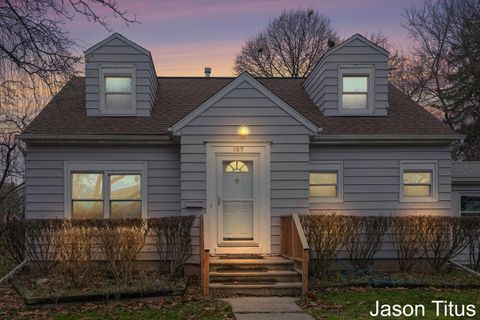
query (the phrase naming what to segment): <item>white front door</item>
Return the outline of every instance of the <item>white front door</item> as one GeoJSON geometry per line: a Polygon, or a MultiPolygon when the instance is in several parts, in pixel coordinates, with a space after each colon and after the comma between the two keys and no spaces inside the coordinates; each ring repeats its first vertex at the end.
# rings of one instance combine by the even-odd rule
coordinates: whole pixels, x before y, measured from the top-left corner
{"type": "Polygon", "coordinates": [[[221,145],[213,144],[207,146],[207,215],[210,249],[212,253],[270,253],[269,178],[267,162],[268,158],[266,154],[269,149],[265,146],[243,144],[221,145]]]}

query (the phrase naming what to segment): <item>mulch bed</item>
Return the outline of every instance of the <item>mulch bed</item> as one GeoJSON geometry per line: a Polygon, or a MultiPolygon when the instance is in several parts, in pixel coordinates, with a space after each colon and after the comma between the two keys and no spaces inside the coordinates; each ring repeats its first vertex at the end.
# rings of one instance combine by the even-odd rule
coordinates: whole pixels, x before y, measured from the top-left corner
{"type": "Polygon", "coordinates": [[[30,273],[27,269],[18,274],[10,281],[16,291],[24,300],[27,305],[54,304],[61,303],[84,302],[90,302],[94,301],[105,302],[123,299],[152,297],[184,295],[188,280],[185,278],[181,278],[173,280],[156,273],[145,273],[137,274],[130,284],[122,285],[118,284],[113,278],[101,273],[97,273],[89,276],[86,282],[83,286],[79,287],[73,285],[65,278],[58,274],[53,273],[46,276],[40,276],[30,273]]]}

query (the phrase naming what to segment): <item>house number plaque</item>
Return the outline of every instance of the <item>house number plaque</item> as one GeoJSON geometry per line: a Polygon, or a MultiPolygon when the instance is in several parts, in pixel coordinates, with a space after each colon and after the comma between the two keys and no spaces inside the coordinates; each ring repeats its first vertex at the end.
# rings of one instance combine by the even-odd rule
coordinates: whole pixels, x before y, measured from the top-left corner
{"type": "Polygon", "coordinates": [[[244,146],[233,146],[233,152],[238,153],[244,152],[244,146]]]}

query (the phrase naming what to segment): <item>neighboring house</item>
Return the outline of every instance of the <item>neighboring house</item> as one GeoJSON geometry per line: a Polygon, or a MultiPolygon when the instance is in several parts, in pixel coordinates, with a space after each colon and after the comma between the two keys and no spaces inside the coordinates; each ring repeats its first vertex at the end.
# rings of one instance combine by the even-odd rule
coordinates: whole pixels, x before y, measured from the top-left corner
{"type": "MultiPolygon", "coordinates": [[[[330,209],[342,214],[367,215],[459,214],[452,206],[452,173],[451,149],[462,138],[387,81],[388,52],[357,34],[329,50],[307,78],[255,78],[246,73],[231,78],[197,77],[158,77],[150,53],[117,33],[85,51],[85,77],[74,77],[44,109],[20,137],[27,144],[26,167],[26,218],[105,218],[156,217],[182,215],[205,215],[206,244],[212,254],[237,253],[278,254],[280,249],[280,217],[294,213],[305,214],[330,209]]],[[[154,260],[157,252],[146,247],[140,259],[154,260]]],[[[194,231],[194,253],[199,254],[198,219],[194,231]]],[[[192,261],[198,262],[197,254],[192,261]]]]}
{"type": "Polygon", "coordinates": [[[452,163],[452,214],[465,216],[480,215],[480,161],[468,161],[466,162],[456,162],[452,163]]]}

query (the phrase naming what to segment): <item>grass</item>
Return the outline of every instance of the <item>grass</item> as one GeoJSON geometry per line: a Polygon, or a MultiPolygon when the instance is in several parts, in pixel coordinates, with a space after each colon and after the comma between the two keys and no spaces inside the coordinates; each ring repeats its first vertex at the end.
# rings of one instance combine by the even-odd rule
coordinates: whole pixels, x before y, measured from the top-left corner
{"type": "Polygon", "coordinates": [[[124,306],[119,305],[110,310],[94,310],[77,312],[70,310],[68,312],[54,313],[50,315],[51,319],[58,320],[74,320],[78,319],[87,320],[93,320],[114,319],[118,320],[163,319],[167,320],[182,319],[193,319],[212,320],[233,318],[230,308],[226,303],[214,300],[195,300],[184,302],[174,302],[172,299],[170,302],[156,307],[152,305],[132,309],[124,306]]]}
{"type": "Polygon", "coordinates": [[[315,288],[322,288],[336,286],[354,286],[367,285],[373,283],[386,283],[395,284],[399,286],[406,285],[415,285],[436,287],[440,288],[443,287],[480,286],[480,278],[472,275],[462,270],[456,269],[451,269],[443,273],[424,272],[413,272],[409,273],[393,272],[357,272],[343,272],[335,271],[326,273],[319,279],[312,280],[311,285],[315,288]]]}
{"type": "MultiPolygon", "coordinates": [[[[480,289],[462,290],[416,289],[407,289],[397,288],[393,289],[381,288],[353,288],[337,288],[323,289],[319,291],[313,292],[301,299],[300,304],[305,310],[317,319],[327,319],[331,320],[342,319],[372,319],[369,313],[375,310],[375,304],[377,300],[381,303],[398,304],[424,304],[426,309],[425,314],[421,319],[448,319],[445,317],[436,317],[435,306],[430,302],[433,300],[449,300],[456,304],[471,304],[476,305],[477,313],[477,318],[480,313],[480,289]]],[[[392,318],[391,319],[403,319],[402,318],[392,318]]]]}

